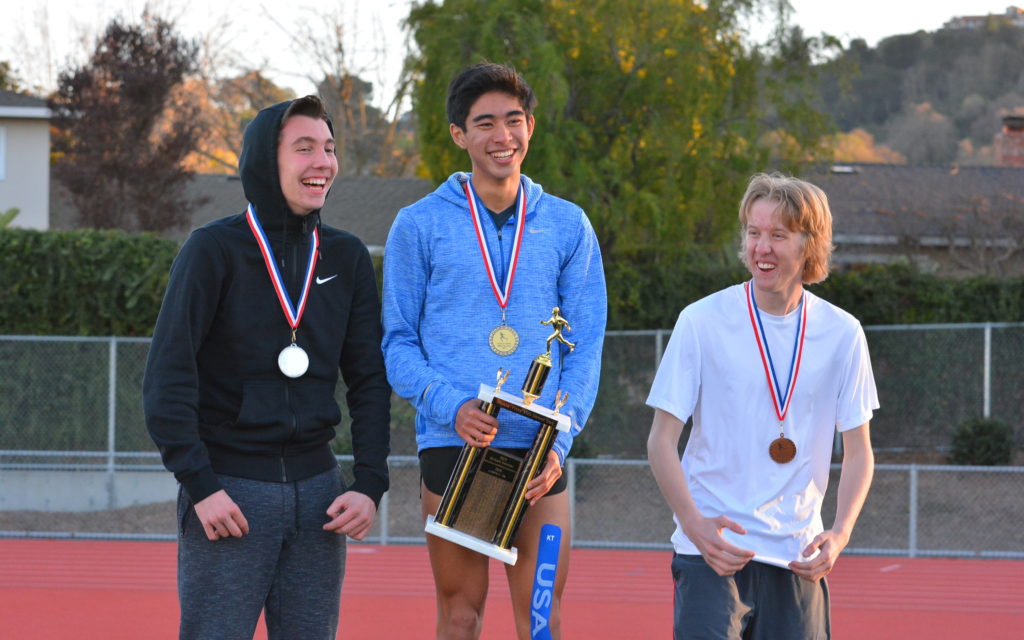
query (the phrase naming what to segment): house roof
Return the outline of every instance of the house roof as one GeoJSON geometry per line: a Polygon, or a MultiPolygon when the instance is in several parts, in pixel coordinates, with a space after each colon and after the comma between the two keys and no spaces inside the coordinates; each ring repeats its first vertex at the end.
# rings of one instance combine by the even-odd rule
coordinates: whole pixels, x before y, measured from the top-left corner
{"type": "MultiPolygon", "coordinates": [[[[434,189],[428,180],[405,178],[356,177],[342,177],[336,179],[321,215],[324,223],[353,233],[372,249],[384,246],[389,230],[398,210],[415,202],[434,189]]],[[[196,176],[188,190],[187,198],[209,198],[207,202],[194,213],[192,227],[198,227],[212,220],[244,210],[247,204],[240,179],[236,176],[200,174],[196,176]]],[[[188,234],[183,232],[177,235],[182,239],[188,234]]]]}
{"type": "Polygon", "coordinates": [[[0,89],[0,117],[11,118],[28,118],[37,119],[50,117],[51,113],[47,106],[47,102],[43,99],[8,90],[0,89]]]}
{"type": "MultiPolygon", "coordinates": [[[[373,252],[382,251],[392,223],[399,209],[415,202],[434,189],[434,185],[426,180],[409,178],[344,177],[336,179],[322,213],[323,223],[351,232],[358,236],[373,252]]],[[[167,236],[180,241],[187,237],[191,230],[218,218],[244,211],[247,204],[240,179],[235,175],[197,174],[183,195],[185,199],[206,200],[193,214],[189,230],[169,232],[167,236]]],[[[74,228],[76,215],[67,195],[55,180],[51,180],[51,225],[55,228],[74,228]]]]}
{"type": "Polygon", "coordinates": [[[827,194],[832,212],[837,245],[858,237],[865,244],[874,244],[870,240],[888,237],[926,239],[984,233],[998,235],[1007,231],[1005,225],[1024,221],[1024,169],[1004,167],[934,167],[870,164],[854,164],[822,168],[804,173],[803,177],[821,187],[827,194]]]}
{"type": "Polygon", "coordinates": [[[349,231],[360,237],[368,246],[383,248],[393,222],[399,210],[414,203],[434,190],[437,186],[429,180],[414,178],[395,178],[365,177],[361,178],[340,178],[336,180],[323,215],[326,223],[349,231]]]}

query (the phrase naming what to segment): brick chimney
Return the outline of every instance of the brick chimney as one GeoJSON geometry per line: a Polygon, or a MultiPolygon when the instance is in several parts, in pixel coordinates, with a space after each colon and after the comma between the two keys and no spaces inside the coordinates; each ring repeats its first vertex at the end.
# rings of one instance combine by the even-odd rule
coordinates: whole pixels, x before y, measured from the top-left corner
{"type": "Polygon", "coordinates": [[[1015,167],[1024,168],[1024,115],[1007,115],[1002,118],[1003,126],[1002,131],[995,136],[996,166],[1015,167]]]}

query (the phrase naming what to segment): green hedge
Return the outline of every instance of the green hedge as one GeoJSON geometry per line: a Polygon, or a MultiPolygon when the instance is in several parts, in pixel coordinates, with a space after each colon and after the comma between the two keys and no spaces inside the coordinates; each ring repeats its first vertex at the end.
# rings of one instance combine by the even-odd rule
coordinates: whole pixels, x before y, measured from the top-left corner
{"type": "Polygon", "coordinates": [[[876,266],[834,274],[824,282],[809,289],[853,314],[865,325],[991,322],[1016,322],[1024,320],[1024,278],[998,280],[990,277],[979,277],[961,280],[942,278],[923,273],[905,264],[876,266]]]}
{"type": "Polygon", "coordinates": [[[176,242],[148,234],[132,235],[117,231],[41,231],[6,229],[0,231],[0,334],[101,336],[151,336],[167,280],[169,267],[179,247],[176,242]]]}
{"type": "MultiPolygon", "coordinates": [[[[1024,278],[999,280],[991,278],[949,279],[923,273],[908,264],[870,266],[832,273],[827,280],[807,289],[853,314],[865,325],[988,322],[1015,322],[1024,320],[1024,278]]],[[[680,311],[689,304],[713,292],[751,277],[734,256],[712,257],[697,255],[678,264],[606,263],[609,293],[609,329],[639,329],[672,328],[680,311]]]]}
{"type": "MultiPolygon", "coordinates": [[[[0,334],[108,336],[149,336],[156,321],[171,262],[179,247],[175,242],[148,234],[132,235],[116,231],[36,231],[0,228],[0,334]]],[[[927,275],[907,265],[887,265],[835,273],[811,290],[854,314],[864,325],[1017,321],[1024,320],[1024,279],[997,280],[989,278],[954,280],[927,275]]],[[[749,277],[734,256],[722,253],[714,255],[697,254],[674,265],[640,261],[606,263],[609,294],[609,329],[672,328],[680,310],[694,300],[749,277]]]]}

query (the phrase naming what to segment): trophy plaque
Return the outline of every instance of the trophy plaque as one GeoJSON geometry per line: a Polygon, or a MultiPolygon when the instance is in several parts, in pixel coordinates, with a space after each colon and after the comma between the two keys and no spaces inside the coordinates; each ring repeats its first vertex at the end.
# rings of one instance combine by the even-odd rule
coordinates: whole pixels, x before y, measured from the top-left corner
{"type": "Polygon", "coordinates": [[[480,385],[478,396],[481,409],[495,418],[502,409],[522,415],[538,423],[538,430],[532,445],[523,457],[495,447],[476,447],[464,445],[435,515],[426,517],[426,532],[512,565],[516,563],[517,551],[512,544],[527,508],[526,493],[528,483],[539,474],[554,443],[558,431],[570,431],[570,418],[558,412],[569,394],[557,393],[553,410],[534,403],[541,393],[552,364],[550,349],[552,340],[556,339],[573,350],[575,345],[562,337],[561,332],[571,328],[555,307],[551,319],[541,323],[553,325],[554,331],[547,339],[547,351],[533,360],[522,387],[522,398],[503,391],[502,387],[510,372],[498,369],[496,386],[480,385]]]}

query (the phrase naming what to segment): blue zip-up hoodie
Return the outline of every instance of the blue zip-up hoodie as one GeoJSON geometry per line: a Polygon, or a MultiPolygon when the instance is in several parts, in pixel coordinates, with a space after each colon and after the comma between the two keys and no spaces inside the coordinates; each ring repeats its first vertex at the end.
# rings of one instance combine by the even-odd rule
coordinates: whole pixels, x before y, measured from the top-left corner
{"type": "MultiPolygon", "coordinates": [[[[520,177],[527,196],[526,224],[505,320],[521,336],[518,350],[510,356],[497,355],[488,346],[488,335],[501,321],[501,310],[493,292],[476,237],[464,185],[470,176],[462,172],[454,174],[433,193],[399,212],[388,237],[385,254],[383,304],[384,352],[388,378],[395,391],[414,404],[418,449],[465,444],[453,428],[458,407],[476,396],[481,382],[493,386],[498,367],[512,372],[503,389],[517,395],[533,358],[545,351],[551,325],[542,325],[556,305],[572,328],[562,335],[577,346],[572,353],[556,341],[552,342],[553,365],[538,403],[551,408],[557,390],[568,392],[568,401],[560,411],[572,419],[571,433],[560,433],[554,447],[563,463],[574,437],[584,426],[597,394],[607,309],[604,273],[597,238],[584,212],[576,205],[546,193],[526,176],[520,177]]],[[[480,208],[481,224],[500,287],[504,286],[519,211],[498,230],[487,212],[480,208]]],[[[499,413],[499,430],[492,446],[508,448],[530,447],[538,427],[536,422],[507,411],[499,413]]]]}

